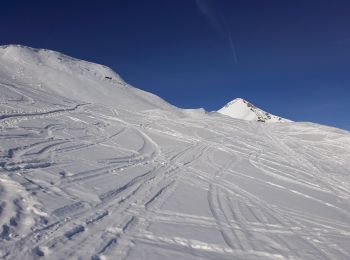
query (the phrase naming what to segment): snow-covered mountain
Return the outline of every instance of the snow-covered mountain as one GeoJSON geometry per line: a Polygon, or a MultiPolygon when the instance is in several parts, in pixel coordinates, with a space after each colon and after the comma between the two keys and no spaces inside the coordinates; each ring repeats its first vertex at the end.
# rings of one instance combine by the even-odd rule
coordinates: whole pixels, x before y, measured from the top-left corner
{"type": "Polygon", "coordinates": [[[71,58],[56,52],[12,45],[0,47],[0,259],[187,259],[191,260],[208,259],[350,259],[350,132],[311,123],[264,124],[232,118],[216,113],[207,113],[202,109],[183,110],[173,106],[156,96],[128,85],[115,72],[104,66],[71,58]]]}
{"type": "Polygon", "coordinates": [[[290,120],[277,116],[273,115],[258,108],[249,102],[241,98],[236,98],[228,103],[218,111],[220,113],[224,115],[231,116],[229,117],[240,119],[252,121],[267,122],[291,122],[290,120]]]}

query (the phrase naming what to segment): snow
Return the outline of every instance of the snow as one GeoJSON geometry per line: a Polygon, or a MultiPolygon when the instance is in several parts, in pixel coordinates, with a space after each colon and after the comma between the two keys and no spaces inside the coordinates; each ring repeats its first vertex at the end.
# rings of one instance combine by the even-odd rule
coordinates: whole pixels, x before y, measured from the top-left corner
{"type": "Polygon", "coordinates": [[[245,100],[241,98],[237,98],[228,103],[217,112],[221,113],[221,114],[229,116],[233,118],[246,120],[250,121],[269,122],[291,122],[291,120],[276,116],[262,110],[245,100]]]}
{"type": "Polygon", "coordinates": [[[266,125],[255,121],[257,117],[246,111],[243,100],[234,103],[237,119],[215,113],[208,113],[201,109],[182,110],[171,105],[155,95],[139,90],[125,83],[116,73],[104,66],[74,59],[52,51],[31,49],[25,46],[0,46],[0,259],[247,259],[350,259],[350,132],[311,123],[285,122],[266,125]]]}

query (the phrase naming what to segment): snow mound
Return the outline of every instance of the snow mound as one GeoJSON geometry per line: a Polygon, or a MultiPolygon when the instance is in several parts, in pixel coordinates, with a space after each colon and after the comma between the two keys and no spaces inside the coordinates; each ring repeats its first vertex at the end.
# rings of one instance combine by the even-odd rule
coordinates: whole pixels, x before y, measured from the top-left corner
{"type": "Polygon", "coordinates": [[[246,120],[250,121],[269,122],[291,122],[293,121],[277,116],[273,115],[258,108],[249,102],[241,98],[237,98],[228,103],[222,108],[217,112],[221,113],[221,114],[229,116],[233,118],[246,120]]]}
{"type": "Polygon", "coordinates": [[[191,117],[201,117],[205,116],[207,112],[202,108],[197,108],[199,109],[183,109],[182,112],[184,115],[191,117]]]}

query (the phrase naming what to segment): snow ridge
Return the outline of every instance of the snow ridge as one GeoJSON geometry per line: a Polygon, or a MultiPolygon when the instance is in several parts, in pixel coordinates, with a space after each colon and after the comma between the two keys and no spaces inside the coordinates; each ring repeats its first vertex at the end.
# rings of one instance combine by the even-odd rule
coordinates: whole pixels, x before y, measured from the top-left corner
{"type": "Polygon", "coordinates": [[[128,84],[116,73],[111,69],[102,65],[76,59],[55,51],[40,49],[36,49],[19,45],[6,45],[0,47],[0,57],[1,63],[0,72],[0,76],[3,82],[14,82],[34,88],[43,90],[84,102],[103,104],[110,106],[121,106],[130,109],[140,110],[155,109],[173,110],[176,108],[169,104],[157,96],[133,87],[128,84]]]}

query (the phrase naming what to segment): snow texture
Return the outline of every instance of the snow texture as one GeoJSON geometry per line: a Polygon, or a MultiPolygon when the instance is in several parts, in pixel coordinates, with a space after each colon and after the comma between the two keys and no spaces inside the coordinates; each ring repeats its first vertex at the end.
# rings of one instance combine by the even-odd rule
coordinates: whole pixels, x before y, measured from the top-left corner
{"type": "Polygon", "coordinates": [[[208,113],[201,109],[182,110],[171,105],[155,95],[131,87],[109,68],[88,62],[77,60],[55,52],[11,45],[0,47],[0,259],[190,259],[350,259],[350,134],[346,131],[310,123],[287,122],[272,124],[263,124],[248,115],[242,117],[253,121],[236,119],[216,113],[208,113]]]}

